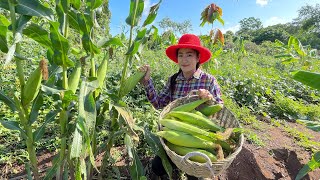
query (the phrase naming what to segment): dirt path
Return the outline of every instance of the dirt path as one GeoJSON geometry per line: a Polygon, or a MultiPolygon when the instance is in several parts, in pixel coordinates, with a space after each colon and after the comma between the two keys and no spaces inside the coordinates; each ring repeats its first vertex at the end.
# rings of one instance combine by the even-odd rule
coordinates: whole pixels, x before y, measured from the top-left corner
{"type": "MultiPolygon", "coordinates": [[[[265,144],[265,146],[261,147],[251,144],[246,141],[241,151],[225,173],[221,174],[218,179],[243,180],[251,180],[255,179],[259,180],[268,179],[290,180],[295,178],[299,170],[310,160],[310,153],[300,146],[297,143],[293,136],[287,133],[282,126],[278,127],[272,126],[262,121],[260,127],[265,127],[261,130],[255,131],[265,144]]],[[[320,143],[320,134],[308,129],[301,125],[294,123],[287,123],[288,127],[296,129],[304,133],[314,136],[312,139],[320,143]]],[[[320,168],[314,171],[309,173],[304,179],[320,180],[320,168]]]]}

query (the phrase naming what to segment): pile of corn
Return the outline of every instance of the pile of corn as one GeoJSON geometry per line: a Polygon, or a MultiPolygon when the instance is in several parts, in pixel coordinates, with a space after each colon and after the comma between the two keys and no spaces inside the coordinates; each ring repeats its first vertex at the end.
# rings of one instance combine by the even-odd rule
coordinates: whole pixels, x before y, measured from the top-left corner
{"type": "MultiPolygon", "coordinates": [[[[232,128],[226,128],[221,127],[212,121],[209,117],[213,115],[222,109],[223,105],[219,104],[210,105],[206,105],[206,100],[200,99],[174,108],[163,117],[165,118],[158,120],[162,126],[161,130],[156,133],[159,136],[165,139],[165,144],[173,151],[177,154],[183,156],[190,152],[200,152],[207,155],[211,160],[213,162],[224,159],[228,155],[233,152],[237,143],[237,139],[232,128]],[[201,109],[196,110],[197,106],[203,104],[201,109]]],[[[204,163],[206,162],[205,158],[198,156],[194,156],[189,159],[196,162],[204,163]]]]}

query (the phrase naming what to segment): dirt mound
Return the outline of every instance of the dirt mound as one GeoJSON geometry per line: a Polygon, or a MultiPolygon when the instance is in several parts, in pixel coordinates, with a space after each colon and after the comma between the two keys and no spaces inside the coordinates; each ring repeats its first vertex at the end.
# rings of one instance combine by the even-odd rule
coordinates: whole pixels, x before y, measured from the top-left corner
{"type": "MultiPolygon", "coordinates": [[[[245,180],[250,180],[255,179],[259,180],[270,179],[279,179],[283,180],[294,179],[303,165],[307,163],[311,157],[311,153],[298,145],[291,135],[290,135],[280,127],[275,127],[261,121],[263,130],[255,131],[265,144],[265,146],[261,147],[248,143],[248,140],[244,145],[242,150],[238,155],[228,169],[218,177],[218,179],[245,180]]],[[[298,129],[303,132],[314,135],[313,139],[319,142],[320,140],[320,134],[307,129],[303,126],[298,124],[289,123],[288,126],[292,128],[298,129]]],[[[320,180],[320,169],[317,169],[303,178],[305,179],[320,180]]]]}

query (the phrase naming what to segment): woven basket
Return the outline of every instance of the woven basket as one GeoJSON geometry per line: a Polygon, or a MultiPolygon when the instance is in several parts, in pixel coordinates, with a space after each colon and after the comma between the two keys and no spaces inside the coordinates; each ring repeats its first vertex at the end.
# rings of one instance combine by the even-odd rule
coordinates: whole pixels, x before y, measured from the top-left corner
{"type": "MultiPolygon", "coordinates": [[[[241,150],[244,140],[243,134],[240,134],[238,144],[235,149],[233,153],[227,156],[224,160],[220,160],[215,162],[211,162],[209,158],[202,154],[195,153],[194,155],[200,155],[204,156],[204,158],[208,159],[208,163],[200,163],[188,160],[188,158],[194,154],[192,153],[185,156],[181,156],[172,151],[167,147],[162,138],[160,138],[161,143],[167,154],[173,162],[179,169],[188,174],[193,176],[207,178],[212,178],[220,174],[229,167],[232,162],[241,150]]],[[[219,125],[226,128],[229,127],[241,127],[238,121],[232,113],[231,111],[224,107],[223,109],[214,115],[211,119],[217,119],[219,125]]],[[[197,95],[192,95],[177,99],[166,106],[163,110],[160,115],[160,120],[173,108],[183,104],[197,100],[200,97],[197,95]]],[[[163,129],[159,123],[159,130],[163,129]]]]}

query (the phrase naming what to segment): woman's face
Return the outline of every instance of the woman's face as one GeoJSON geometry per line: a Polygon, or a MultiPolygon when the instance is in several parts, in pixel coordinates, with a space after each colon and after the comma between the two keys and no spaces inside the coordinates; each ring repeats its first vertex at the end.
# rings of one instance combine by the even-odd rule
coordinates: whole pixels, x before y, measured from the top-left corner
{"type": "Polygon", "coordinates": [[[186,48],[182,48],[178,50],[178,63],[181,69],[184,73],[192,73],[196,70],[196,66],[199,61],[199,58],[196,51],[192,49],[186,48]]]}

